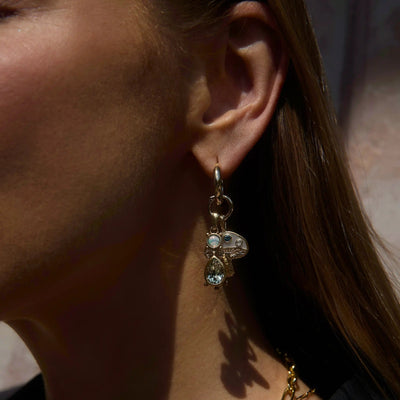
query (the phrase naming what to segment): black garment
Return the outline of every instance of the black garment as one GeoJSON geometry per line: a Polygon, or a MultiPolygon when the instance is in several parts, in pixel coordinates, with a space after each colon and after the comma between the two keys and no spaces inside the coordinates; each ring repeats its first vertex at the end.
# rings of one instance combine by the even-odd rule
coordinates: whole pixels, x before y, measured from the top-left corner
{"type": "Polygon", "coordinates": [[[7,400],[45,400],[45,396],[44,383],[41,375],[38,375],[35,377],[15,393],[7,400]]]}
{"type": "MultiPolygon", "coordinates": [[[[354,378],[346,382],[338,389],[330,400],[386,400],[384,397],[371,390],[366,388],[365,384],[358,378],[354,376],[354,378]]],[[[7,400],[45,400],[44,382],[41,375],[38,375],[29,382],[7,400]]]]}
{"type": "Polygon", "coordinates": [[[344,383],[333,395],[330,400],[387,400],[382,395],[369,388],[363,380],[356,376],[354,378],[344,383]]]}

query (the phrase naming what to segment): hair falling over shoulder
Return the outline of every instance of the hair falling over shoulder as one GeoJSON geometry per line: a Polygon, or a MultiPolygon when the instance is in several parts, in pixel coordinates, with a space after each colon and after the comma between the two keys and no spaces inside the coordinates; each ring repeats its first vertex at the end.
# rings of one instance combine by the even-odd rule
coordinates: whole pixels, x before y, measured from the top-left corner
{"type": "MultiPolygon", "coordinates": [[[[259,317],[273,343],[286,348],[314,364],[313,376],[323,384],[347,367],[343,362],[360,366],[361,372],[366,374],[375,386],[400,398],[400,316],[399,305],[376,249],[379,241],[362,210],[349,173],[343,145],[338,138],[336,118],[329,97],[320,56],[314,33],[303,0],[269,0],[267,4],[274,14],[291,61],[286,81],[274,117],[262,138],[232,178],[230,191],[238,208],[236,224],[248,235],[252,248],[251,260],[239,272],[259,317]],[[344,349],[342,358],[337,356],[338,348],[344,349]]],[[[187,20],[196,14],[196,22],[186,22],[188,29],[199,29],[200,25],[216,23],[235,1],[199,0],[182,6],[187,20]]],[[[312,387],[319,384],[310,378],[312,387]]]]}
{"type": "MultiPolygon", "coordinates": [[[[303,1],[280,1],[268,1],[277,19],[291,59],[291,66],[276,114],[265,135],[268,148],[257,148],[258,160],[268,158],[270,163],[268,180],[266,196],[270,196],[268,221],[265,229],[271,229],[269,236],[273,238],[275,257],[274,267],[290,276],[297,288],[305,293],[324,314],[335,332],[371,375],[377,385],[381,385],[379,374],[398,399],[400,395],[400,322],[399,305],[375,247],[379,242],[360,206],[349,172],[342,144],[338,141],[336,119],[328,95],[320,55],[303,1]]],[[[315,326],[309,326],[308,331],[314,330],[315,326]]]]}

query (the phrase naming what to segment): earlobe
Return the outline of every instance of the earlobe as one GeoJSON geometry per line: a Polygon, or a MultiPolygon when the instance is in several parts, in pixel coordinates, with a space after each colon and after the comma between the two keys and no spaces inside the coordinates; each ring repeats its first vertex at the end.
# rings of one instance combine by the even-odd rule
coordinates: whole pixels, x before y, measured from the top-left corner
{"type": "Polygon", "coordinates": [[[268,6],[255,2],[241,2],[234,6],[230,13],[228,22],[224,28],[224,41],[221,45],[221,36],[215,39],[219,47],[217,52],[212,39],[208,45],[215,51],[205,52],[207,56],[203,61],[204,68],[195,88],[196,97],[191,96],[191,115],[187,115],[191,126],[196,126],[196,136],[193,143],[192,151],[206,173],[211,176],[215,163],[219,161],[223,176],[227,177],[238,167],[243,159],[260,138],[265,130],[274,112],[286,74],[288,59],[277,25],[268,6]]]}

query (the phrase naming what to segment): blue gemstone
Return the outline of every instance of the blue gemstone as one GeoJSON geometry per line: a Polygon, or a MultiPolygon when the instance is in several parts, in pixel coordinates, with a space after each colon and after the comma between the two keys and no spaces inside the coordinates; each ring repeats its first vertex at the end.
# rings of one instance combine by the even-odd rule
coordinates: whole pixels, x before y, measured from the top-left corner
{"type": "Polygon", "coordinates": [[[232,238],[232,236],[228,234],[227,233],[224,237],[224,241],[227,242],[229,242],[232,238]]]}
{"type": "Polygon", "coordinates": [[[212,285],[213,286],[218,286],[222,284],[225,278],[225,269],[223,263],[216,257],[212,257],[208,263],[206,267],[205,274],[205,278],[208,284],[212,285]]]}

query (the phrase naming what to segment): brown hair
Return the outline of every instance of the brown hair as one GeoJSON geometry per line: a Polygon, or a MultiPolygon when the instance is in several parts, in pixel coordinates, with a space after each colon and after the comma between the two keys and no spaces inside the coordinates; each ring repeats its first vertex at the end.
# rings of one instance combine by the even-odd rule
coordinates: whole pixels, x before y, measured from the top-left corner
{"type": "MultiPolygon", "coordinates": [[[[262,138],[232,178],[231,189],[238,210],[236,222],[241,232],[250,237],[253,256],[238,270],[271,341],[287,348],[301,358],[311,354],[310,363],[318,364],[313,373],[326,367],[325,374],[334,365],[338,374],[344,360],[362,366],[379,387],[385,386],[400,399],[400,319],[399,306],[374,245],[378,240],[360,206],[349,173],[342,143],[338,140],[336,120],[329,98],[318,48],[303,0],[269,0],[268,4],[275,15],[291,61],[287,78],[275,115],[262,138]],[[343,349],[337,363],[329,364],[329,357],[334,358],[339,348],[343,349]]],[[[197,0],[189,2],[176,1],[182,17],[180,27],[189,33],[215,23],[235,1],[197,0]]],[[[320,374],[320,381],[331,379],[320,374]]]]}

